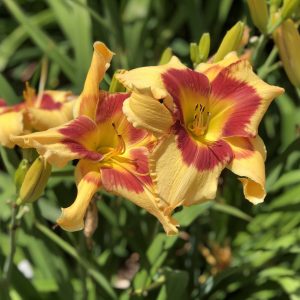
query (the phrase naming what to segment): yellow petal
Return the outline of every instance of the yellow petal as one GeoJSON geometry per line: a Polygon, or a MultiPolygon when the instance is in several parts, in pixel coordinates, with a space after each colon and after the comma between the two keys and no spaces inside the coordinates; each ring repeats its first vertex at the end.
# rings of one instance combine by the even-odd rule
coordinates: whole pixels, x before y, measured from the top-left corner
{"type": "Polygon", "coordinates": [[[237,138],[231,138],[225,139],[230,145],[234,153],[235,157],[227,168],[239,176],[241,176],[240,181],[242,181],[245,198],[254,204],[257,204],[263,202],[266,195],[265,186],[265,167],[264,163],[266,156],[266,150],[263,142],[261,138],[258,136],[252,139],[237,138]]]}
{"type": "Polygon", "coordinates": [[[132,123],[134,127],[140,128],[144,128],[156,134],[163,134],[168,132],[174,121],[172,115],[166,105],[162,101],[162,103],[155,99],[150,95],[146,93],[143,94],[134,92],[123,104],[123,111],[126,116],[128,121],[132,123]]]}
{"type": "Polygon", "coordinates": [[[128,154],[128,159],[136,162],[135,164],[129,163],[121,159],[113,161],[109,167],[103,167],[101,170],[102,183],[104,188],[108,191],[126,198],[135,204],[143,208],[156,217],[160,221],[168,235],[172,235],[177,233],[177,222],[171,218],[170,213],[167,209],[167,205],[159,197],[155,189],[155,185],[152,181],[149,175],[148,162],[148,151],[146,147],[141,146],[130,149],[128,154]]]}
{"type": "Polygon", "coordinates": [[[146,67],[138,68],[122,73],[116,75],[116,77],[127,89],[131,91],[135,89],[142,90],[149,88],[151,89],[153,95],[157,99],[165,98],[168,95],[162,81],[161,77],[162,73],[166,72],[167,70],[172,68],[179,69],[185,69],[187,66],[183,65],[177,57],[173,56],[168,63],[163,65],[146,67]]]}
{"type": "Polygon", "coordinates": [[[72,93],[71,91],[59,90],[46,90],[42,93],[48,95],[56,102],[63,103],[67,102],[71,100],[75,97],[72,93]]]}
{"type": "Polygon", "coordinates": [[[211,81],[218,75],[220,71],[221,71],[226,67],[239,60],[239,59],[236,52],[229,52],[224,58],[224,59],[216,63],[200,63],[195,69],[195,71],[202,73],[204,73],[209,79],[211,81]]]}
{"type": "Polygon", "coordinates": [[[79,152],[75,152],[63,141],[67,138],[65,134],[61,133],[61,130],[68,128],[73,124],[76,125],[76,120],[75,120],[68,123],[64,126],[53,128],[42,132],[38,132],[26,135],[20,136],[12,136],[11,139],[13,142],[23,148],[36,148],[37,152],[46,159],[49,163],[59,167],[63,167],[71,160],[82,158],[79,152]]]}
{"type": "Polygon", "coordinates": [[[73,118],[73,109],[75,102],[76,101],[72,101],[64,103],[60,109],[50,110],[32,107],[28,109],[29,116],[31,125],[35,130],[40,131],[46,130],[63,124],[68,122],[69,121],[73,118]]]}
{"type": "Polygon", "coordinates": [[[22,134],[24,128],[23,123],[23,113],[21,112],[7,112],[9,113],[4,113],[0,115],[0,144],[3,146],[11,148],[14,147],[15,144],[10,138],[11,135],[17,135],[22,134]]]}
{"type": "Polygon", "coordinates": [[[76,104],[74,115],[76,117],[79,115],[85,115],[89,117],[94,120],[95,118],[96,110],[100,96],[99,85],[103,78],[106,71],[110,67],[110,62],[114,54],[114,53],[109,50],[104,43],[100,42],[94,42],[94,51],[91,64],[86,79],[85,83],[84,88],[76,104]]]}
{"type": "Polygon", "coordinates": [[[253,71],[251,66],[249,62],[245,60],[241,60],[240,62],[237,62],[231,65],[227,69],[228,75],[231,79],[241,82],[245,83],[251,87],[257,94],[260,99],[260,104],[258,108],[254,114],[251,118],[250,123],[247,127],[247,131],[254,136],[257,134],[257,129],[260,122],[266,111],[273,100],[284,92],[284,89],[280,87],[270,85],[259,78],[253,71]]]}
{"type": "Polygon", "coordinates": [[[101,178],[97,164],[92,164],[86,161],[81,160],[76,167],[75,174],[76,178],[78,182],[77,187],[77,196],[74,202],[71,206],[67,208],[63,208],[61,216],[57,219],[57,224],[65,230],[70,231],[76,231],[80,230],[84,228],[84,217],[87,210],[88,206],[94,195],[100,187],[101,182],[101,178]]]}
{"type": "Polygon", "coordinates": [[[170,211],[181,205],[190,205],[203,202],[208,199],[214,199],[216,194],[218,179],[225,165],[221,162],[211,169],[207,170],[199,171],[192,162],[189,165],[183,161],[182,154],[179,149],[174,135],[170,135],[161,141],[161,142],[150,156],[151,162],[151,175],[153,179],[157,184],[158,193],[167,203],[170,211]]]}

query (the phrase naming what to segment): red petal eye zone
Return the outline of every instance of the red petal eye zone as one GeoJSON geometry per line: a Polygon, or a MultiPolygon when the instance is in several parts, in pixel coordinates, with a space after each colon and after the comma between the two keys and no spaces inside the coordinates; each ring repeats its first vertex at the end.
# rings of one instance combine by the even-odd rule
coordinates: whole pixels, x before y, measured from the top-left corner
{"type": "MultiPolygon", "coordinates": [[[[240,81],[234,78],[230,77],[230,68],[227,68],[218,74],[218,76],[213,80],[212,85],[211,106],[218,105],[224,106],[224,111],[227,107],[232,109],[230,116],[224,125],[223,132],[223,136],[246,135],[250,135],[245,130],[245,126],[249,123],[251,118],[260,106],[262,100],[253,87],[243,81],[240,81]]],[[[234,65],[231,66],[233,69],[234,65]]]]}
{"type": "Polygon", "coordinates": [[[112,191],[119,188],[123,189],[137,193],[143,193],[145,186],[150,186],[152,183],[149,173],[147,153],[147,150],[142,148],[138,149],[138,148],[132,150],[130,154],[130,159],[135,163],[131,164],[124,164],[114,168],[101,168],[103,185],[107,190],[112,191]]]}
{"type": "Polygon", "coordinates": [[[215,142],[209,143],[202,143],[195,141],[181,125],[177,122],[174,127],[175,133],[177,137],[177,145],[181,152],[184,162],[188,165],[192,165],[196,167],[198,171],[203,171],[212,169],[221,163],[223,164],[231,161],[233,157],[232,151],[229,145],[224,141],[220,140],[215,142]]]}
{"type": "Polygon", "coordinates": [[[92,120],[87,117],[83,116],[80,116],[58,131],[61,133],[67,138],[74,140],[78,139],[82,137],[86,134],[96,129],[96,125],[92,120]]]}
{"type": "Polygon", "coordinates": [[[100,103],[97,108],[96,117],[96,124],[101,123],[106,121],[115,117],[119,114],[122,114],[122,110],[123,102],[128,98],[130,94],[126,93],[115,93],[117,94],[102,93],[101,96],[100,103]]]}
{"type": "Polygon", "coordinates": [[[87,148],[84,142],[84,139],[87,134],[93,133],[97,129],[96,124],[92,120],[84,116],[82,116],[72,121],[65,127],[59,130],[60,133],[64,135],[64,140],[63,138],[62,143],[66,145],[72,152],[77,153],[82,157],[88,159],[97,161],[102,158],[102,154],[98,153],[87,148]]]}
{"type": "Polygon", "coordinates": [[[171,69],[162,75],[163,82],[167,90],[173,99],[175,104],[177,108],[175,118],[180,119],[181,123],[186,123],[193,117],[193,113],[196,105],[200,103],[204,106],[206,105],[209,98],[210,90],[210,84],[208,79],[205,75],[188,69],[182,70],[171,69]]]}
{"type": "Polygon", "coordinates": [[[48,110],[53,110],[60,109],[62,107],[62,103],[58,102],[55,102],[53,98],[49,95],[47,94],[43,94],[42,99],[40,106],[40,108],[48,110]]]}
{"type": "Polygon", "coordinates": [[[166,73],[162,74],[163,81],[169,93],[173,96],[178,96],[179,92],[181,88],[185,88],[199,93],[204,96],[208,96],[210,91],[210,84],[208,78],[204,74],[188,69],[184,70],[170,69],[166,73]]]}
{"type": "Polygon", "coordinates": [[[0,107],[4,107],[8,105],[6,104],[5,100],[0,98],[0,107]]]}

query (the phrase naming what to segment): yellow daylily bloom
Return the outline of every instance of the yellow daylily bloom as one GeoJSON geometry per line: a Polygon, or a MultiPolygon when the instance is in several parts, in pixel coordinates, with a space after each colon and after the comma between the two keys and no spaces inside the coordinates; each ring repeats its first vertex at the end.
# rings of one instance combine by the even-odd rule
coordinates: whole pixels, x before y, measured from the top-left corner
{"type": "Polygon", "coordinates": [[[10,135],[19,135],[25,133],[44,130],[57,126],[66,122],[73,118],[72,114],[75,96],[69,91],[60,91],[46,90],[40,95],[36,95],[35,90],[27,84],[24,93],[24,101],[19,104],[8,107],[3,99],[0,103],[0,144],[6,147],[12,148],[15,144],[10,139],[10,135]]]}
{"type": "Polygon", "coordinates": [[[148,155],[153,146],[154,142],[153,136],[144,130],[133,127],[128,121],[122,111],[123,104],[130,94],[126,93],[110,93],[99,91],[99,83],[103,77],[113,53],[103,43],[95,43],[94,48],[94,53],[83,91],[77,104],[76,110],[77,118],[61,126],[45,131],[12,138],[12,140],[22,147],[28,148],[33,147],[51,164],[61,167],[71,160],[78,159],[79,161],[76,167],[75,174],[77,186],[77,196],[74,202],[70,207],[62,209],[62,213],[56,223],[64,229],[70,231],[81,230],[84,226],[84,219],[89,203],[96,192],[101,188],[126,198],[155,216],[162,224],[167,234],[173,234],[177,232],[177,223],[171,218],[165,202],[157,195],[155,182],[150,177],[148,155]]]}
{"type": "Polygon", "coordinates": [[[263,143],[257,134],[258,126],[269,105],[274,98],[283,93],[283,89],[266,83],[253,73],[251,66],[248,61],[239,59],[235,53],[230,53],[222,60],[217,63],[205,63],[199,65],[195,71],[182,66],[178,60],[175,66],[167,65],[156,67],[139,68],[119,75],[120,81],[133,91],[131,95],[124,103],[123,110],[130,122],[136,127],[144,128],[154,133],[159,138],[159,143],[150,154],[152,178],[156,183],[160,197],[167,203],[169,213],[176,207],[180,205],[190,205],[215,198],[218,179],[222,170],[227,167],[239,176],[243,185],[245,197],[253,203],[262,202],[265,196],[265,171],[264,167],[265,151],[263,143]],[[157,86],[165,97],[158,99],[152,92],[157,86]],[[171,100],[173,107],[168,106],[171,100]]]}

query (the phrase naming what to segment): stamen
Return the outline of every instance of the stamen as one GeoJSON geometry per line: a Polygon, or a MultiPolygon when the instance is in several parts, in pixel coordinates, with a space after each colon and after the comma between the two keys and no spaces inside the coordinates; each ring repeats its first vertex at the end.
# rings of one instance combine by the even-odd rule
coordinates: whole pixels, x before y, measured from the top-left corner
{"type": "Polygon", "coordinates": [[[188,129],[197,136],[201,136],[205,134],[207,130],[209,123],[211,114],[207,111],[205,115],[206,106],[205,106],[201,104],[196,104],[195,108],[195,112],[194,117],[192,122],[188,124],[188,129]]]}
{"type": "Polygon", "coordinates": [[[123,138],[121,134],[118,133],[115,123],[113,121],[112,125],[114,130],[117,135],[118,139],[118,146],[116,148],[116,152],[118,152],[120,154],[124,154],[126,150],[126,145],[123,138]]]}
{"type": "Polygon", "coordinates": [[[112,157],[124,154],[126,150],[126,145],[124,140],[121,134],[118,133],[115,123],[113,121],[112,126],[113,128],[116,134],[117,134],[118,142],[117,146],[115,148],[111,147],[101,147],[97,150],[100,152],[101,152],[101,150],[106,152],[99,161],[99,162],[103,161],[107,161],[107,160],[112,158],[112,157]]]}
{"type": "Polygon", "coordinates": [[[130,169],[129,169],[124,166],[124,162],[126,161],[127,163],[135,165],[136,168],[136,161],[129,158],[122,157],[122,161],[121,162],[119,161],[121,157],[115,157],[111,159],[112,161],[126,170],[134,175],[139,176],[146,176],[150,175],[149,172],[143,173],[141,173],[137,171],[130,169]]]}

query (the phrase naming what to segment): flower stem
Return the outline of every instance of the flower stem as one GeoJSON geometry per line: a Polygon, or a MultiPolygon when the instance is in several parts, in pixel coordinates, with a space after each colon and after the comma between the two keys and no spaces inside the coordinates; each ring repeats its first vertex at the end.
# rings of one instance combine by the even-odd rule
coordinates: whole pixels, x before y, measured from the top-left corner
{"type": "Polygon", "coordinates": [[[8,255],[6,258],[4,265],[3,272],[3,277],[1,281],[1,289],[3,292],[4,299],[9,299],[9,292],[11,276],[12,269],[13,265],[13,261],[16,249],[16,232],[18,219],[17,221],[17,215],[19,208],[15,203],[13,203],[12,208],[11,220],[9,230],[9,247],[10,247],[8,255]]]}
{"type": "Polygon", "coordinates": [[[265,47],[266,44],[268,40],[267,35],[263,34],[259,37],[259,38],[255,49],[252,58],[253,64],[257,67],[259,59],[261,56],[262,52],[265,47]]]}
{"type": "Polygon", "coordinates": [[[258,73],[259,77],[264,78],[269,73],[268,71],[271,65],[272,64],[273,64],[277,56],[278,52],[278,50],[276,46],[274,46],[271,52],[267,58],[264,64],[258,69],[258,73]]]}
{"type": "Polygon", "coordinates": [[[282,67],[282,63],[283,62],[279,61],[275,63],[270,66],[264,70],[264,72],[259,75],[261,79],[263,79],[270,73],[276,70],[281,67],[282,67]]]}
{"type": "Polygon", "coordinates": [[[109,282],[97,269],[95,265],[88,261],[77,252],[76,249],[57,235],[51,230],[39,222],[35,222],[35,227],[43,234],[62,249],[72,257],[86,270],[87,274],[93,278],[96,283],[109,295],[111,299],[117,299],[117,296],[114,291],[111,287],[109,282]]]}

